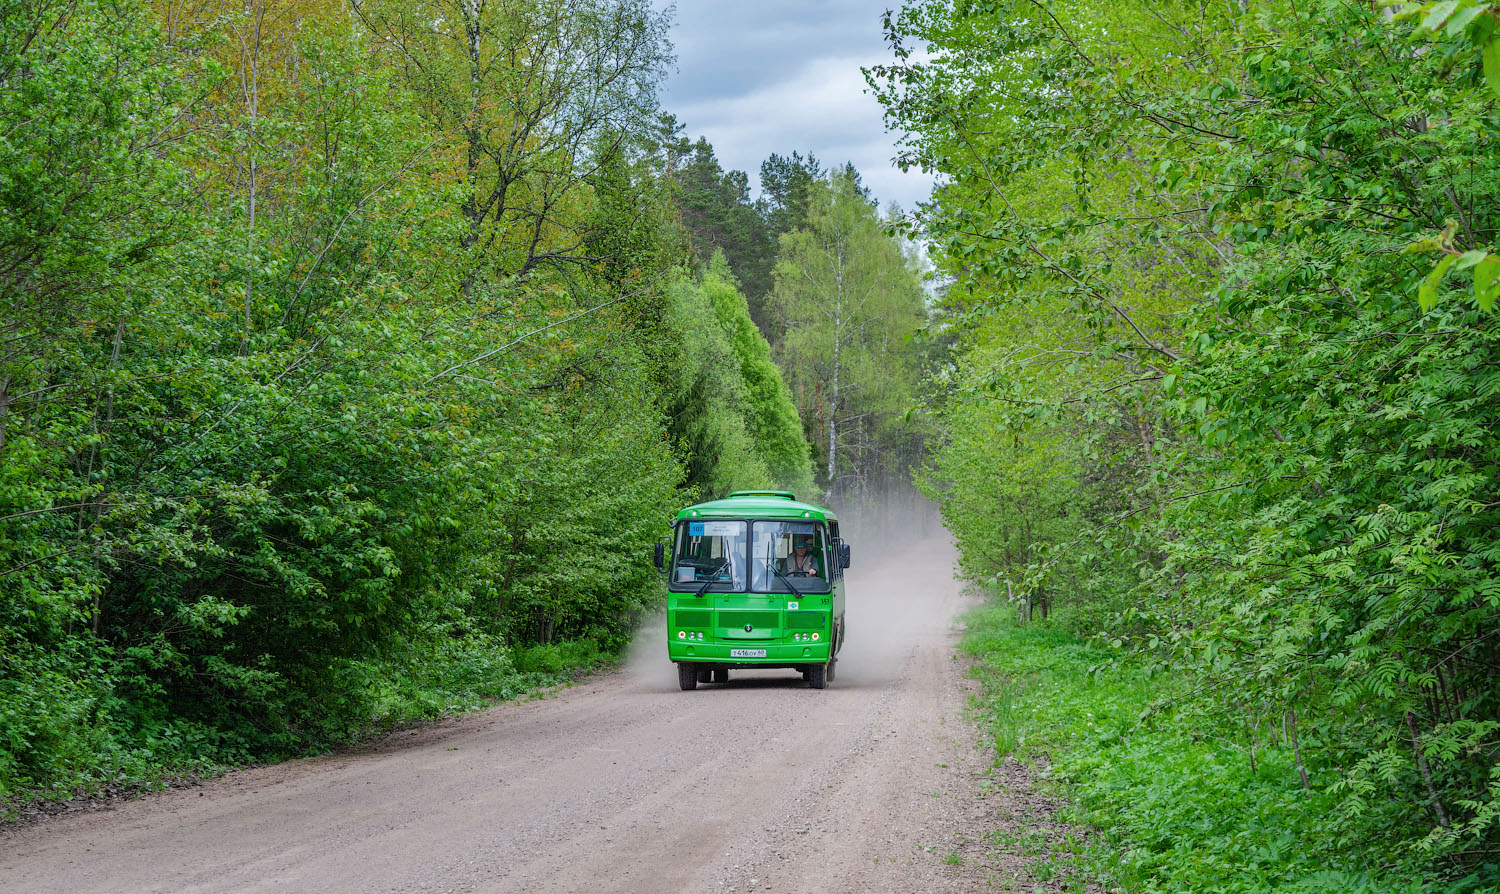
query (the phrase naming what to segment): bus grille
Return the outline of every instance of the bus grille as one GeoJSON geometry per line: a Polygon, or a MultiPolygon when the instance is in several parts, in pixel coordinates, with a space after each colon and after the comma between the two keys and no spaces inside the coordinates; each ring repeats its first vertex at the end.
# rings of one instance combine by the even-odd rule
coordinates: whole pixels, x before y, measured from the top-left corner
{"type": "Polygon", "coordinates": [[[682,627],[708,627],[712,625],[711,612],[704,610],[679,610],[674,613],[675,626],[682,627]]]}
{"type": "Polygon", "coordinates": [[[827,625],[827,614],[820,612],[787,612],[786,627],[793,629],[824,629],[827,625]]]}
{"type": "Polygon", "coordinates": [[[718,614],[719,626],[731,628],[742,628],[747,624],[756,629],[775,628],[779,626],[779,613],[772,611],[720,611],[718,614]]]}

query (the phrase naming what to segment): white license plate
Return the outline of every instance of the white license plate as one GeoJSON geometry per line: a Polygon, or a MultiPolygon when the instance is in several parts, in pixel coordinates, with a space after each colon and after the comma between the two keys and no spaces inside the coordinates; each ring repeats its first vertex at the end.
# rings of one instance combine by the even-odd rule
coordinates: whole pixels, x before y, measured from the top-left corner
{"type": "Polygon", "coordinates": [[[735,658],[762,658],[767,657],[767,649],[731,649],[730,653],[730,657],[735,658]]]}

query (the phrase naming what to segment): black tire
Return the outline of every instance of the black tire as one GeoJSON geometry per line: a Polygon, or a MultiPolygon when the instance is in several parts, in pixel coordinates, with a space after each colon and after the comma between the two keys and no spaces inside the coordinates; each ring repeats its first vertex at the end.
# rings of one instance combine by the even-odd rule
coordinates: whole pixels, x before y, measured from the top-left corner
{"type": "Polygon", "coordinates": [[[701,684],[709,684],[712,680],[712,670],[705,667],[697,669],[697,682],[701,684]]]}
{"type": "Polygon", "coordinates": [[[729,678],[729,670],[726,668],[717,668],[712,671],[712,682],[716,684],[723,684],[728,682],[729,678]]]}
{"type": "Polygon", "coordinates": [[[810,688],[821,690],[827,688],[829,664],[819,664],[810,666],[807,679],[810,688]]]}
{"type": "Polygon", "coordinates": [[[685,691],[690,691],[696,688],[698,675],[697,668],[691,663],[682,662],[677,665],[679,677],[679,684],[681,689],[685,691]]]}
{"type": "Polygon", "coordinates": [[[833,658],[827,665],[826,676],[826,680],[829,684],[835,681],[837,660],[833,658]]]}

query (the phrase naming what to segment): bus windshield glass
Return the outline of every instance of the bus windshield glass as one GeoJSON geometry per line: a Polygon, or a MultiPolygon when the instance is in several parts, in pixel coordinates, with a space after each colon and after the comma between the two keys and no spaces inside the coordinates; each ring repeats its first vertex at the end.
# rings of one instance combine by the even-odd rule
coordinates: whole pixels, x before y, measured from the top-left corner
{"type": "Polygon", "coordinates": [[[752,524],[751,589],[757,592],[829,592],[829,577],[822,525],[814,522],[782,521],[757,521],[752,524]]]}
{"type": "Polygon", "coordinates": [[[683,522],[677,526],[677,538],[670,575],[671,590],[700,590],[716,592],[739,592],[745,590],[746,574],[746,521],[724,521],[707,520],[683,522]]]}

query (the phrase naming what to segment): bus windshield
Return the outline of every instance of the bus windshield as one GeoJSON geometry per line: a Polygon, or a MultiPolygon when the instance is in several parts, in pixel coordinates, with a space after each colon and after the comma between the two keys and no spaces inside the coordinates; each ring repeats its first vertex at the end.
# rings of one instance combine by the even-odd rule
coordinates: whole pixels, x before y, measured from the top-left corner
{"type": "Polygon", "coordinates": [[[746,581],[746,521],[690,521],[678,525],[676,546],[669,581],[672,590],[701,590],[717,592],[743,592],[746,581]]]}
{"type": "Polygon", "coordinates": [[[829,592],[829,571],[822,526],[814,522],[774,521],[757,521],[752,524],[751,589],[757,592],[829,592]]]}

